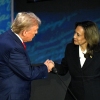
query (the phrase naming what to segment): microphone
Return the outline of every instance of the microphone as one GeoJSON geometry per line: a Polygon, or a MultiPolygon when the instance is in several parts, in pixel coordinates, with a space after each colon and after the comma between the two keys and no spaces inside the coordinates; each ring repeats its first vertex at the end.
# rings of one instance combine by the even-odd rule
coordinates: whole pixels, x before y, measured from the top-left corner
{"type": "Polygon", "coordinates": [[[61,78],[58,74],[57,70],[54,66],[52,69],[52,70],[59,78],[65,86],[65,88],[66,86],[68,90],[74,99],[77,100],[77,99],[70,89],[68,87],[61,78]]]}
{"type": "Polygon", "coordinates": [[[52,70],[56,75],[58,73],[56,68],[54,67],[53,66],[52,70]]]}

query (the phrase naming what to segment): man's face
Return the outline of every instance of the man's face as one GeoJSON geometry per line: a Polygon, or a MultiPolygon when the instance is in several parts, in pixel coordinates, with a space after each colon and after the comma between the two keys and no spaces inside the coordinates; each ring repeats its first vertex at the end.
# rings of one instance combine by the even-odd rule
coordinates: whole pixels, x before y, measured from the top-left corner
{"type": "Polygon", "coordinates": [[[25,31],[24,40],[22,41],[27,42],[32,41],[32,40],[38,32],[38,27],[39,29],[38,25],[36,25],[30,28],[30,29],[25,31]]]}
{"type": "Polygon", "coordinates": [[[81,26],[77,26],[75,30],[74,39],[74,44],[77,45],[84,46],[82,45],[87,45],[87,42],[84,36],[84,30],[81,26]]]}

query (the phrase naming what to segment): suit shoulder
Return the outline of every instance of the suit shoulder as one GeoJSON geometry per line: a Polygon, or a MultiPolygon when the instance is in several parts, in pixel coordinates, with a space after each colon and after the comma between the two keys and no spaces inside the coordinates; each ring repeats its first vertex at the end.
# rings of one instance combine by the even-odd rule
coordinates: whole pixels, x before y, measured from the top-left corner
{"type": "Polygon", "coordinates": [[[69,45],[68,43],[66,47],[69,48],[74,48],[76,46],[72,43],[69,43],[69,45]]]}

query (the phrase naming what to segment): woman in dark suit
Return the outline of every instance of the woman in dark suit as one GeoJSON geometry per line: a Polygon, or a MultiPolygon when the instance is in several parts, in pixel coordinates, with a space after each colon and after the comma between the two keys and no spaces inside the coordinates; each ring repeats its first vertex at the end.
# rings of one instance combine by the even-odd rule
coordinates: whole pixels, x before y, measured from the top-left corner
{"type": "MultiPolygon", "coordinates": [[[[75,27],[75,31],[73,39],[73,42],[68,44],[65,51],[65,55],[61,62],[61,64],[55,63],[55,67],[57,70],[58,74],[63,75],[65,75],[69,70],[70,76],[71,74],[71,79],[70,83],[68,87],[76,98],[76,100],[100,100],[100,47],[99,42],[100,40],[99,35],[99,31],[97,26],[94,22],[90,21],[83,21],[85,22],[80,22],[76,23],[75,27]]],[[[71,95],[70,91],[67,90],[65,98],[65,100],[75,100],[75,98],[71,95]]]]}

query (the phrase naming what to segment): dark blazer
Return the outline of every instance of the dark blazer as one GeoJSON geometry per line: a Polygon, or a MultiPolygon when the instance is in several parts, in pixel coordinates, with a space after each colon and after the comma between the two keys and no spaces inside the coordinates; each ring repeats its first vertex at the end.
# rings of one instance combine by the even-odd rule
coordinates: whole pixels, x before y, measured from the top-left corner
{"type": "Polygon", "coordinates": [[[10,30],[0,35],[0,100],[29,100],[30,96],[31,86],[31,81],[37,79],[46,78],[48,74],[47,67],[43,64],[40,66],[34,67],[36,66],[32,66],[28,56],[26,52],[26,50],[24,50],[23,46],[19,38],[10,30]]]}
{"type": "MultiPolygon", "coordinates": [[[[100,100],[100,51],[100,47],[98,46],[93,53],[93,56],[91,56],[88,58],[86,60],[82,68],[81,69],[79,54],[79,46],[75,46],[75,45],[71,43],[69,44],[68,44],[65,51],[65,55],[61,62],[61,64],[59,64],[55,63],[55,67],[57,68],[59,74],[64,75],[69,71],[69,72],[71,76],[71,81],[68,87],[72,92],[77,99],[78,100],[100,100]]],[[[65,98],[65,100],[75,100],[72,96],[68,90],[67,90],[65,98]]]]}

